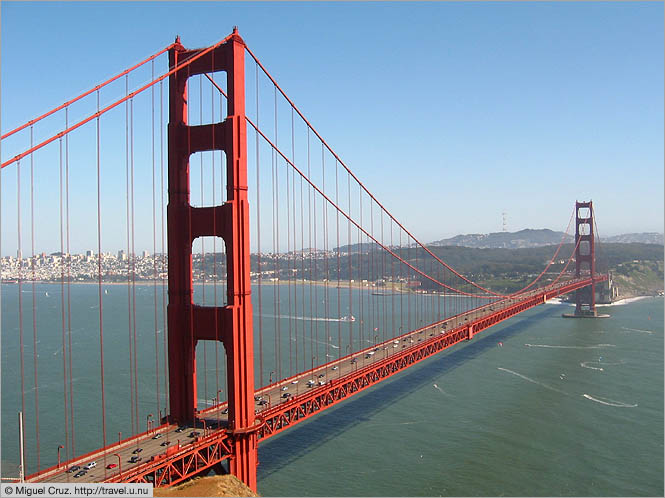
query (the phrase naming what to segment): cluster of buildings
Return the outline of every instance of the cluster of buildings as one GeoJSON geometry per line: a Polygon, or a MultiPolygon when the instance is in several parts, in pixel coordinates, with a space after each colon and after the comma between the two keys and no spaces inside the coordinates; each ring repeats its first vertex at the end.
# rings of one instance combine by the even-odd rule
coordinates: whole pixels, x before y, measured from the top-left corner
{"type": "Polygon", "coordinates": [[[17,257],[7,256],[0,259],[1,269],[1,278],[3,282],[30,281],[37,281],[50,282],[59,281],[63,276],[73,282],[97,281],[100,269],[99,264],[101,258],[101,274],[104,281],[122,281],[133,275],[136,280],[149,280],[167,278],[167,262],[165,257],[160,254],[150,255],[148,251],[144,251],[133,259],[122,250],[115,253],[102,253],[100,258],[92,251],[88,251],[84,254],[72,254],[57,252],[49,254],[42,253],[33,257],[24,257],[18,252],[17,257]]]}

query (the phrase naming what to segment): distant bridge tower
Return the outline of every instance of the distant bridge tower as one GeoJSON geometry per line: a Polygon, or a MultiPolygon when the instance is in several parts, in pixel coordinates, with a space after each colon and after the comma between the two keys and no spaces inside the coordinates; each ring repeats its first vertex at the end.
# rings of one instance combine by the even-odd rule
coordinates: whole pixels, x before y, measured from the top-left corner
{"type": "MultiPolygon", "coordinates": [[[[575,239],[576,249],[575,253],[576,265],[576,277],[587,276],[593,278],[595,274],[595,257],[593,208],[592,201],[587,202],[576,202],[576,230],[575,239]]],[[[576,291],[576,305],[575,316],[588,316],[593,317],[597,316],[595,304],[595,280],[591,285],[576,291]]]]}
{"type": "MultiPolygon", "coordinates": [[[[230,462],[231,472],[250,487],[256,491],[257,442],[254,406],[254,363],[252,309],[250,295],[249,210],[247,187],[247,151],[245,105],[245,43],[235,30],[226,41],[179,70],[175,70],[169,77],[168,172],[169,181],[168,224],[168,339],[170,413],[171,421],[191,424],[197,417],[196,345],[199,340],[222,341],[227,354],[228,431],[232,436],[233,446],[230,462]],[[192,299],[192,244],[195,239],[203,236],[219,236],[225,241],[227,258],[227,307],[195,306],[192,299]],[[224,121],[205,125],[189,126],[187,122],[187,79],[195,75],[217,72],[226,71],[228,95],[228,114],[224,121]],[[226,156],[227,186],[227,202],[217,206],[196,208],[190,205],[190,181],[189,158],[192,153],[222,149],[226,156]]],[[[177,38],[174,47],[169,50],[169,64],[172,71],[181,61],[197,57],[204,49],[186,50],[177,38]]]]}

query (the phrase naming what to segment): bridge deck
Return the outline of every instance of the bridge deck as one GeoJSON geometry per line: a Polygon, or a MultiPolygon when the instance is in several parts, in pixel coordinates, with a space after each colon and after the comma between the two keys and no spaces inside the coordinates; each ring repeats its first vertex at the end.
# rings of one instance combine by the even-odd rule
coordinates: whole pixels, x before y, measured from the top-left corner
{"type": "MultiPolygon", "coordinates": [[[[315,414],[425,358],[472,336],[476,333],[557,296],[591,284],[591,279],[577,279],[534,290],[468,311],[375,345],[262,388],[256,391],[256,413],[263,423],[258,440],[263,440],[315,414]],[[308,381],[316,382],[315,386],[308,386],[308,381]],[[260,404],[263,398],[268,404],[260,404]]],[[[196,427],[177,432],[178,426],[171,424],[165,424],[151,431],[82,456],[57,468],[53,467],[27,478],[28,482],[121,482],[146,481],[161,485],[174,484],[229,457],[232,441],[228,429],[227,403],[223,403],[200,412],[196,427]],[[82,466],[96,460],[97,466],[83,476],[76,478],[65,470],[74,465],[82,466]],[[142,460],[132,463],[128,460],[137,454],[142,460]],[[108,464],[117,464],[113,469],[105,469],[108,464]],[[138,448],[142,448],[138,454],[133,452],[138,448]]],[[[602,281],[604,277],[597,277],[596,281],[602,281]]]]}

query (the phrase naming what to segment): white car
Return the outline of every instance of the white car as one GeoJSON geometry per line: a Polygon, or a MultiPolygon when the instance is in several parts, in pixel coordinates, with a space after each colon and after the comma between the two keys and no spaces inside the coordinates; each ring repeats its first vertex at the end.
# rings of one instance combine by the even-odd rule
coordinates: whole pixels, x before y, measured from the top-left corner
{"type": "Polygon", "coordinates": [[[290,383],[293,384],[294,384],[294,385],[298,383],[300,381],[296,380],[294,380],[290,383]]]}
{"type": "Polygon", "coordinates": [[[97,466],[96,461],[91,461],[93,462],[89,462],[84,468],[88,470],[92,469],[93,468],[97,466]]]}

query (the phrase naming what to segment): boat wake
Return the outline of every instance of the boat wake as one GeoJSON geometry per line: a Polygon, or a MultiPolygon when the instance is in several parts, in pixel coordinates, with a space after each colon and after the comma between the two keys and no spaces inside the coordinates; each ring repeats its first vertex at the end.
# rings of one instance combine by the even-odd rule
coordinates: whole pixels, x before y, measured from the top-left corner
{"type": "Polygon", "coordinates": [[[623,361],[615,362],[588,361],[582,362],[580,364],[581,367],[600,371],[604,371],[604,366],[613,366],[620,365],[624,363],[623,361]]]}
{"type": "Polygon", "coordinates": [[[653,331],[652,331],[637,329],[622,327],[622,330],[630,332],[636,332],[640,333],[653,334],[653,331]]]}
{"type": "Polygon", "coordinates": [[[290,319],[306,321],[334,322],[354,322],[355,318],[351,315],[352,316],[346,316],[339,318],[327,318],[313,317],[293,315],[282,315],[278,316],[273,314],[261,314],[260,317],[271,318],[290,319]]]}
{"type": "Polygon", "coordinates": [[[637,407],[639,404],[630,404],[617,401],[605,398],[596,398],[585,393],[583,396],[584,397],[595,402],[608,406],[619,407],[630,408],[637,407]]]}
{"type": "Polygon", "coordinates": [[[450,394],[446,392],[442,389],[435,383],[434,382],[433,387],[439,391],[444,395],[446,396],[450,396],[450,394]]]}
{"type": "Polygon", "coordinates": [[[533,379],[518,373],[511,370],[500,367],[497,367],[498,370],[506,372],[516,376],[525,380],[532,383],[539,385],[548,389],[562,394],[567,395],[568,393],[533,379]]]}
{"type": "Polygon", "coordinates": [[[616,347],[615,345],[609,344],[600,344],[589,346],[573,346],[553,345],[531,344],[526,343],[525,346],[528,347],[552,348],[561,349],[597,349],[609,347],[616,347]]]}

